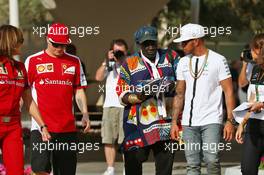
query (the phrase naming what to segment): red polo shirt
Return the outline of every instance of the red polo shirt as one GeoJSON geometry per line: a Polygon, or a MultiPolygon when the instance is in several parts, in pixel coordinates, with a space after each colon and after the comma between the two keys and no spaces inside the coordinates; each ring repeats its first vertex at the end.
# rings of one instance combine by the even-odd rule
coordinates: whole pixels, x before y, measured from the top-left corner
{"type": "Polygon", "coordinates": [[[21,113],[19,109],[19,105],[20,99],[24,90],[28,87],[27,82],[27,76],[25,67],[23,63],[15,61],[11,61],[11,60],[5,57],[0,57],[0,119],[0,123],[3,124],[3,120],[2,122],[3,117],[11,117],[11,121],[6,123],[11,123],[20,121],[20,115],[21,113]]]}
{"type": "MultiPolygon", "coordinates": [[[[32,95],[35,101],[37,102],[39,109],[44,121],[48,126],[48,131],[57,133],[64,132],[72,132],[76,130],[75,124],[75,120],[72,109],[72,101],[74,93],[77,88],[85,88],[87,84],[80,62],[79,58],[75,56],[66,53],[62,56],[58,58],[50,57],[44,50],[27,58],[25,63],[28,73],[28,77],[29,83],[32,89],[32,95]]],[[[33,119],[32,126],[32,130],[39,129],[39,127],[33,119]]]]}

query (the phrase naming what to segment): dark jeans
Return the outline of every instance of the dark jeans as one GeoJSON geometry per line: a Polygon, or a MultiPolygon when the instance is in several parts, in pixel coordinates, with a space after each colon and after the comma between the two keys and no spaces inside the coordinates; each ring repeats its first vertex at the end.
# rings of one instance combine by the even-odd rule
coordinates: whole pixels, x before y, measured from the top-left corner
{"type": "Polygon", "coordinates": [[[32,169],[35,173],[44,172],[50,173],[53,166],[53,175],[76,175],[77,152],[76,150],[72,150],[70,146],[77,143],[77,132],[63,133],[50,133],[52,138],[49,142],[43,142],[42,140],[41,133],[37,130],[31,131],[31,163],[32,169]]]}
{"type": "Polygon", "coordinates": [[[244,140],[242,156],[241,169],[242,174],[245,175],[257,175],[258,173],[258,169],[260,162],[261,157],[264,151],[264,121],[256,119],[249,119],[246,128],[244,140]]]}
{"type": "Polygon", "coordinates": [[[172,173],[172,168],[173,164],[174,154],[169,151],[171,150],[166,150],[166,143],[169,144],[170,142],[161,141],[154,144],[153,145],[142,148],[136,149],[138,150],[126,151],[124,152],[125,162],[125,174],[128,175],[142,175],[142,163],[146,161],[148,158],[150,152],[152,149],[154,156],[155,159],[156,175],[171,175],[172,173]]]}

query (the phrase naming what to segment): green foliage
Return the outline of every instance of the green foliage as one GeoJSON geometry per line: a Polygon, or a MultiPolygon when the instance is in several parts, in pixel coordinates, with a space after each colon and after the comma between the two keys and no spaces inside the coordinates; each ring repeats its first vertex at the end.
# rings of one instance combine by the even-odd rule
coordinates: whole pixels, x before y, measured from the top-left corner
{"type": "Polygon", "coordinates": [[[0,25],[4,23],[8,23],[9,8],[8,0],[0,0],[0,25]]]}
{"type": "Polygon", "coordinates": [[[228,25],[235,29],[240,31],[242,30],[246,30],[254,32],[254,33],[260,30],[263,30],[264,26],[264,11],[263,13],[264,5],[264,1],[260,0],[219,0],[215,1],[209,0],[201,0],[201,4],[200,17],[201,24],[208,25],[216,25],[221,26],[228,25]]]}
{"type": "MultiPolygon", "coordinates": [[[[52,21],[52,17],[48,10],[43,7],[40,0],[18,0],[19,6],[19,18],[20,26],[23,28],[29,28],[33,26],[34,25],[43,25],[51,21],[52,21]]],[[[9,1],[7,0],[0,0],[0,21],[3,23],[8,23],[9,19],[9,1]]]]}
{"type": "Polygon", "coordinates": [[[231,9],[229,1],[227,1],[217,0],[219,1],[202,0],[200,6],[200,23],[205,26],[233,26],[231,27],[237,29],[241,29],[244,27],[241,21],[239,16],[236,15],[235,11],[231,9]]]}
{"type": "MultiPolygon", "coordinates": [[[[200,0],[200,10],[199,23],[204,26],[210,27],[213,26],[217,27],[221,26],[225,27],[230,26],[232,27],[232,31],[236,31],[237,35],[233,35],[224,37],[221,37],[221,40],[236,40],[242,32],[246,31],[250,33],[255,33],[264,32],[264,0],[200,0]]],[[[170,0],[166,7],[159,13],[157,18],[153,21],[153,25],[158,27],[158,29],[163,30],[161,26],[165,21],[168,26],[177,26],[191,22],[191,0],[170,0]]],[[[170,39],[170,36],[166,35],[162,40],[162,42],[170,39]]],[[[217,42],[218,38],[211,39],[217,42]]]]}

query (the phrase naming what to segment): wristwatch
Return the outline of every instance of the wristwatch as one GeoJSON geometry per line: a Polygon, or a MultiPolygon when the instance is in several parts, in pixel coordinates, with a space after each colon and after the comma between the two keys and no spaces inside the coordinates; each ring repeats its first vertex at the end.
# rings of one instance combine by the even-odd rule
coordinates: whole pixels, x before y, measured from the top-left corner
{"type": "Polygon", "coordinates": [[[42,133],[43,128],[47,127],[45,128],[49,127],[45,124],[41,126],[40,129],[42,133]]]}
{"type": "Polygon", "coordinates": [[[236,125],[236,121],[232,118],[233,119],[227,118],[227,122],[230,122],[234,127],[236,125]]]}

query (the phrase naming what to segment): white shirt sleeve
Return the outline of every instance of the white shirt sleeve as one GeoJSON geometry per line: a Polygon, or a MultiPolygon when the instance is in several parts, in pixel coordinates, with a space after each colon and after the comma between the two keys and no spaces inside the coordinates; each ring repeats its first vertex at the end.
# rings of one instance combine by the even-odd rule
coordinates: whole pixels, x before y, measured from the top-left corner
{"type": "Polygon", "coordinates": [[[82,62],[81,64],[80,58],[78,58],[79,62],[80,70],[80,85],[83,86],[87,86],[87,82],[86,77],[84,72],[82,62]]]}
{"type": "Polygon", "coordinates": [[[219,81],[221,81],[231,77],[231,74],[228,63],[225,57],[221,57],[219,61],[218,70],[218,77],[219,81]]]}
{"type": "Polygon", "coordinates": [[[183,70],[183,64],[184,66],[183,59],[185,58],[181,58],[177,66],[176,75],[177,80],[186,80],[184,79],[183,70]]]}

